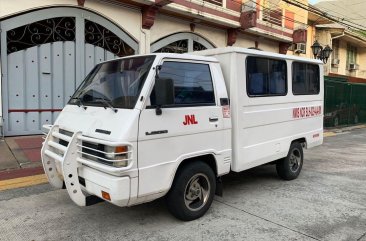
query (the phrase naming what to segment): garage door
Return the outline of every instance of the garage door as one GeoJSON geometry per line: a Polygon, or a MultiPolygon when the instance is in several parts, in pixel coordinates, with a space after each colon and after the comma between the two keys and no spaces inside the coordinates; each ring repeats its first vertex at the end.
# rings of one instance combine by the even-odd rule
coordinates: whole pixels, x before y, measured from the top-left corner
{"type": "Polygon", "coordinates": [[[54,8],[41,10],[12,18],[1,22],[1,58],[3,75],[2,96],[5,136],[18,135],[40,134],[42,125],[54,122],[57,116],[88,72],[98,63],[113,58],[135,54],[138,50],[138,45],[136,41],[110,21],[94,13],[76,8],[54,8]]]}

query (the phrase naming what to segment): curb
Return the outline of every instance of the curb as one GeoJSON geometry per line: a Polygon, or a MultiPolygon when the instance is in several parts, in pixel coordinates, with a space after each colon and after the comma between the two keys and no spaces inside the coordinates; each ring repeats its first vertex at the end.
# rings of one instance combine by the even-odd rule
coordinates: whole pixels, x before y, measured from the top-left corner
{"type": "Polygon", "coordinates": [[[0,181],[0,191],[3,191],[11,189],[19,188],[37,185],[46,183],[49,181],[48,180],[45,174],[39,174],[41,175],[36,175],[23,177],[10,179],[6,180],[0,181]]]}
{"type": "Polygon", "coordinates": [[[350,131],[366,128],[366,125],[362,124],[364,125],[358,125],[349,127],[337,128],[325,129],[323,133],[323,136],[324,138],[329,137],[336,136],[340,134],[344,134],[350,131]]]}

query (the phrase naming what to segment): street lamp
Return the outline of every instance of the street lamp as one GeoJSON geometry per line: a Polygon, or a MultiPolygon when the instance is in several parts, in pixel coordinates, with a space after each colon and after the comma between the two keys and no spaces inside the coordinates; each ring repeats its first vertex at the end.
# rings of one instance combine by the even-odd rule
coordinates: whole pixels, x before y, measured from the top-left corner
{"type": "Polygon", "coordinates": [[[330,45],[326,45],[326,47],[322,50],[323,56],[322,55],[323,59],[322,59],[324,63],[327,63],[329,57],[333,50],[328,46],[330,45]]]}
{"type": "Polygon", "coordinates": [[[327,63],[328,60],[332,51],[334,51],[327,45],[323,50],[323,47],[319,44],[317,40],[315,40],[314,44],[311,46],[312,52],[314,56],[314,58],[317,58],[323,61],[324,64],[327,63]]]}

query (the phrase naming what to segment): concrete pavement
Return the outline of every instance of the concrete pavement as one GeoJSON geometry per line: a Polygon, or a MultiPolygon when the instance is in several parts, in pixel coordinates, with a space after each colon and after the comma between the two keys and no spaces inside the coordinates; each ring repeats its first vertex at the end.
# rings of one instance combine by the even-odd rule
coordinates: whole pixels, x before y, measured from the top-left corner
{"type": "Polygon", "coordinates": [[[47,184],[25,188],[15,189],[0,192],[0,240],[146,240],[337,240],[366,240],[366,129],[354,129],[341,132],[329,138],[325,138],[325,142],[322,146],[305,151],[305,160],[302,173],[299,178],[293,181],[282,181],[277,177],[274,166],[262,166],[244,172],[231,174],[224,177],[224,198],[216,197],[211,208],[205,216],[192,222],[181,222],[172,217],[166,210],[163,199],[129,208],[120,208],[107,203],[103,203],[88,207],[78,207],[70,199],[65,190],[54,190],[47,184]]]}

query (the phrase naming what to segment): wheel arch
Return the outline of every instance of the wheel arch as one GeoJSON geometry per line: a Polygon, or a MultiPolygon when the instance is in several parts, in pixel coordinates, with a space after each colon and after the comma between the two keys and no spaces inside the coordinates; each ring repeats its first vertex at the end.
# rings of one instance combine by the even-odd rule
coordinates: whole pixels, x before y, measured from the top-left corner
{"type": "Polygon", "coordinates": [[[170,182],[169,189],[171,188],[174,180],[178,172],[187,165],[195,161],[201,161],[205,163],[210,166],[211,169],[213,170],[216,177],[218,176],[217,165],[217,160],[214,153],[203,153],[198,155],[184,158],[180,161],[175,170],[170,182]]]}
{"type": "Polygon", "coordinates": [[[201,161],[209,165],[214,172],[217,177],[217,161],[214,155],[215,154],[209,153],[205,154],[204,154],[187,158],[183,159],[179,164],[175,172],[174,177],[178,171],[186,165],[194,161],[201,161]]]}

